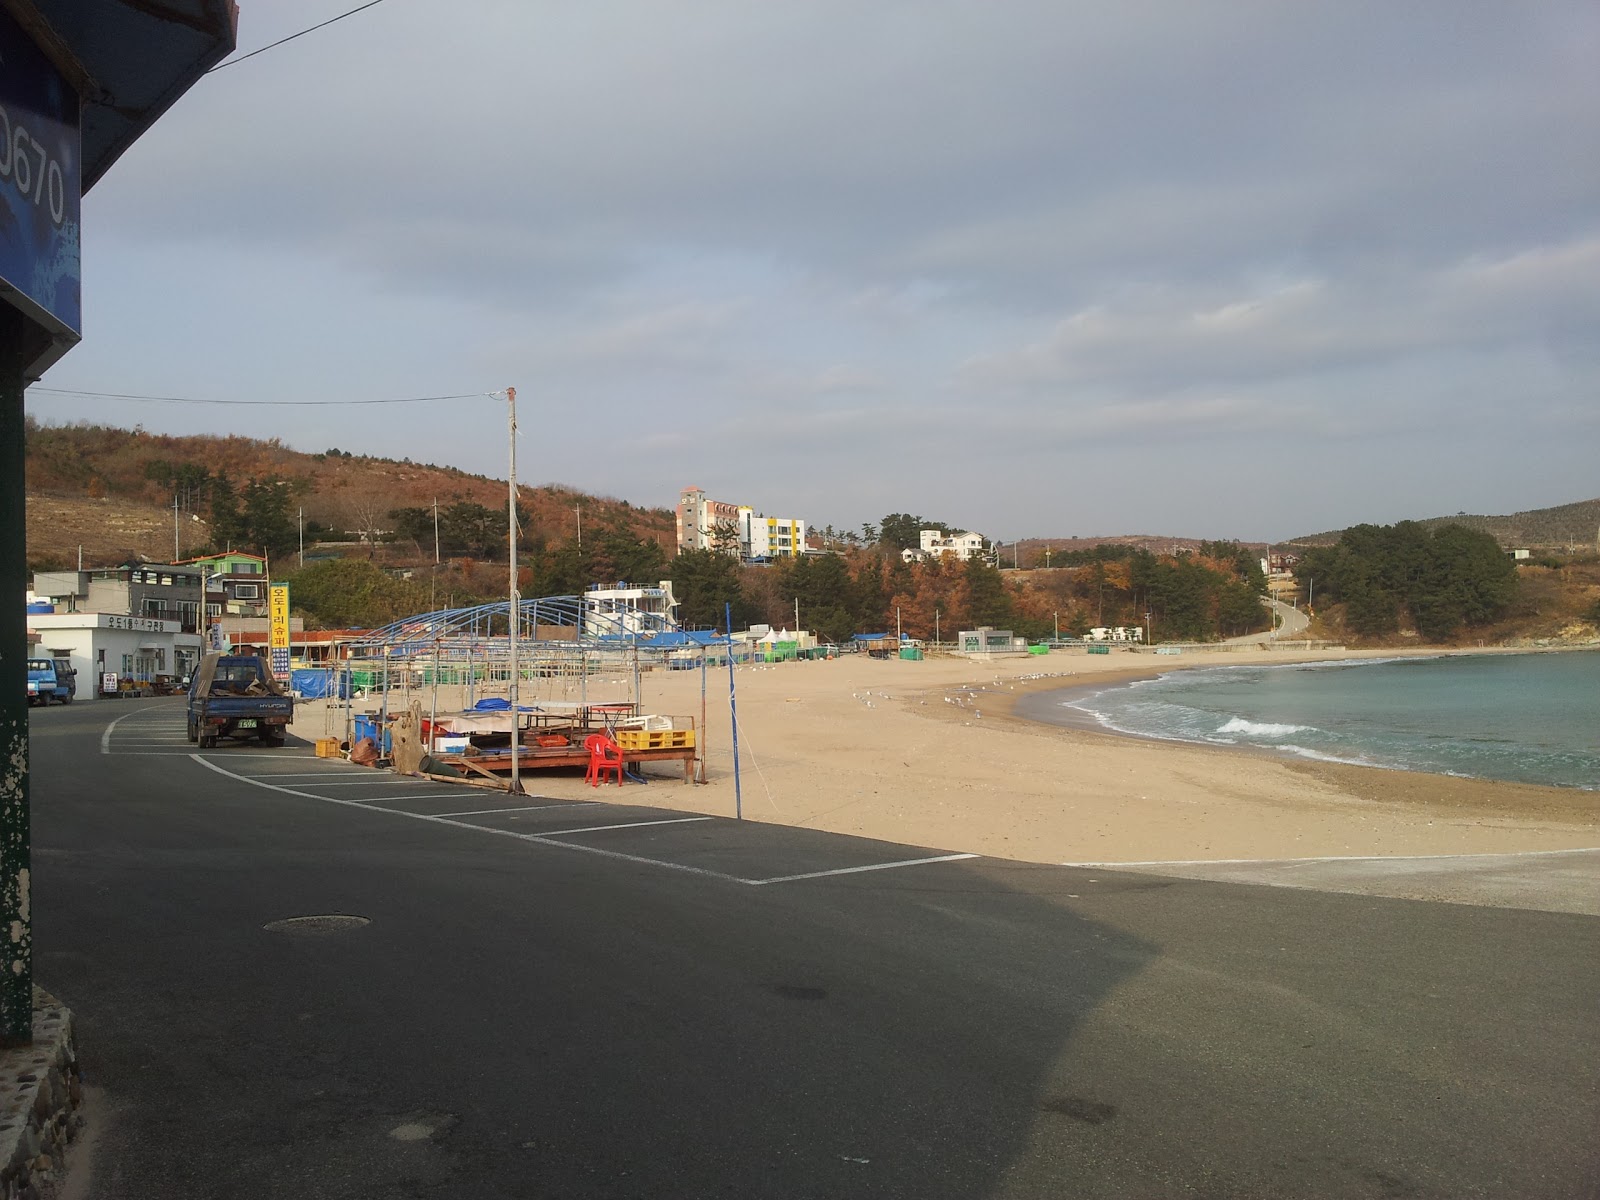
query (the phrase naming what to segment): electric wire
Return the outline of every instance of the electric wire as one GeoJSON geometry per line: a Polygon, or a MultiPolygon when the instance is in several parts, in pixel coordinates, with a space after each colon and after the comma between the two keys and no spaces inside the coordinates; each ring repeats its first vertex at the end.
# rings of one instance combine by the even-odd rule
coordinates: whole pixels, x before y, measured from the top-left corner
{"type": "Polygon", "coordinates": [[[290,406],[313,407],[388,405],[393,404],[411,404],[496,397],[498,393],[475,393],[397,398],[315,400],[237,400],[88,391],[34,386],[29,392],[64,396],[103,399],[113,399],[132,402],[227,406],[290,406]]]}
{"type": "Polygon", "coordinates": [[[206,74],[240,63],[288,42],[325,27],[354,14],[381,3],[381,0],[367,0],[369,1],[353,9],[296,33],[280,39],[240,57],[230,59],[210,68],[206,74]]]}

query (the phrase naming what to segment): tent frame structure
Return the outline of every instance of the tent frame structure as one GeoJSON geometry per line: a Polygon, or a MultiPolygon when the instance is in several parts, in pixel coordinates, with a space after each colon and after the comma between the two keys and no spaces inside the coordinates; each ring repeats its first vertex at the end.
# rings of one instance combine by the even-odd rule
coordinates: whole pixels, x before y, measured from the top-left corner
{"type": "MultiPolygon", "coordinates": [[[[517,635],[517,707],[537,711],[541,697],[584,706],[599,703],[640,705],[640,672],[690,657],[678,627],[664,616],[643,612],[611,613],[594,611],[579,595],[560,595],[519,600],[517,635]],[[590,695],[593,679],[601,698],[590,695]]],[[[463,688],[466,708],[489,697],[509,697],[511,691],[509,601],[447,609],[405,617],[348,644],[349,658],[340,666],[346,696],[362,692],[380,697],[382,719],[386,719],[396,691],[407,704],[421,689],[431,692],[434,713],[440,685],[463,688]]],[[[688,642],[696,666],[706,653],[704,639],[688,642]]],[[[346,736],[353,721],[353,709],[348,709],[346,736]]]]}

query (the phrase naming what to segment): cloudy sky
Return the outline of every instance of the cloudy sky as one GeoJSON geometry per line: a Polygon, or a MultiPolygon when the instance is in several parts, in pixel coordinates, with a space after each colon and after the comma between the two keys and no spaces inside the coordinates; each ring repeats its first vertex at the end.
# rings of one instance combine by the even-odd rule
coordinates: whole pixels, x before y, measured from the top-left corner
{"type": "MultiPolygon", "coordinates": [[[[505,476],[504,404],[488,398],[430,404],[338,406],[335,402],[519,390],[519,476],[667,507],[687,483],[767,512],[846,528],[906,510],[1003,538],[1131,533],[1274,539],[1365,521],[1539,507],[1600,496],[1600,10],[1591,0],[1254,1],[832,0],[386,2],[203,80],[85,197],[85,340],[42,380],[43,387],[229,400],[322,402],[276,408],[124,403],[31,392],[29,410],[41,418],[278,437],[306,451],[336,446],[505,476]]],[[[241,0],[241,54],[354,7],[354,0],[241,0]]]]}

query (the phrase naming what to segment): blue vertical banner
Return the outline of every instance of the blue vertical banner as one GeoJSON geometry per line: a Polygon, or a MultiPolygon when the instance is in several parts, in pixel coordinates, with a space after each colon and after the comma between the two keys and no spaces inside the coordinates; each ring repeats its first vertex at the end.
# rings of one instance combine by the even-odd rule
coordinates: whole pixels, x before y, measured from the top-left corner
{"type": "Polygon", "coordinates": [[[53,334],[81,336],[80,204],[81,200],[80,98],[72,86],[10,15],[0,7],[0,296],[53,334]]]}

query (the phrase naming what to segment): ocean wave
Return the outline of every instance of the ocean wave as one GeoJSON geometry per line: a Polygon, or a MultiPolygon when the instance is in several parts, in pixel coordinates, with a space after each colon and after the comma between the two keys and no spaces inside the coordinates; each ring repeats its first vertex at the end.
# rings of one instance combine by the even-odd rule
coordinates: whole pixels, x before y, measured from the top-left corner
{"type": "Polygon", "coordinates": [[[1313,727],[1293,724],[1254,722],[1242,717],[1233,717],[1215,730],[1216,734],[1241,734],[1248,737],[1281,737],[1309,731],[1314,731],[1313,727]]]}
{"type": "Polygon", "coordinates": [[[1284,744],[1277,749],[1297,756],[1316,761],[1338,764],[1358,766],[1390,770],[1402,770],[1409,769],[1358,755],[1338,755],[1293,744],[1284,744]]]}

